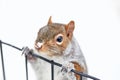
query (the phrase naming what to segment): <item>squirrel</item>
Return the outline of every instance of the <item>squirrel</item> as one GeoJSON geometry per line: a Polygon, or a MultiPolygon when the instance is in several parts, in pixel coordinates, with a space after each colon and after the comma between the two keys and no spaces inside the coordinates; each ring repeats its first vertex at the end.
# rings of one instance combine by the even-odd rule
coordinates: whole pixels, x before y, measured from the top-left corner
{"type": "MultiPolygon", "coordinates": [[[[59,63],[63,65],[62,69],[56,66],[54,68],[54,80],[81,80],[82,77],[82,79],[83,80],[88,80],[84,77],[78,76],[80,75],[76,74],[69,71],[72,69],[82,72],[87,74],[88,72],[86,62],[83,54],[78,43],[74,37],[73,32],[75,27],[75,23],[74,21],[70,21],[68,24],[54,23],[52,22],[51,17],[51,15],[48,21],[47,25],[44,26],[38,31],[37,38],[36,38],[34,46],[35,48],[33,51],[33,52],[46,58],[54,61],[59,63]]],[[[38,80],[50,80],[51,76],[51,69],[50,64],[44,61],[29,55],[27,55],[28,60],[30,63],[35,72],[37,79],[38,80]]]]}

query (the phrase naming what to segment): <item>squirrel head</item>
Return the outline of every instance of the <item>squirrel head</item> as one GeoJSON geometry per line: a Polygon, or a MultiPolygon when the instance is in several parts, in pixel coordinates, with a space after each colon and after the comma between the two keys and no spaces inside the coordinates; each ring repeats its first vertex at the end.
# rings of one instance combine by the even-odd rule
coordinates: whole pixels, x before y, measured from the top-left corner
{"type": "Polygon", "coordinates": [[[70,21],[68,24],[54,23],[52,22],[51,17],[51,15],[48,21],[47,25],[46,25],[41,28],[40,29],[38,32],[37,37],[35,43],[35,49],[41,54],[47,55],[50,56],[58,56],[63,55],[63,51],[65,51],[72,39],[73,35],[73,33],[75,25],[74,21],[70,21]]]}

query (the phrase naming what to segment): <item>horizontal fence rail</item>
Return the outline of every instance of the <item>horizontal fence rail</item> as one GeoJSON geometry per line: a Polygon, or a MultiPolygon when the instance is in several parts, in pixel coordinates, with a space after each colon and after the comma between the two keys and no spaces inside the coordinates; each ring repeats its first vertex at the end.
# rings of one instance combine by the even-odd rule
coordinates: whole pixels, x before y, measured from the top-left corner
{"type": "MultiPolygon", "coordinates": [[[[3,54],[2,48],[2,44],[12,47],[20,51],[22,51],[23,54],[26,53],[25,51],[29,51],[30,52],[26,52],[28,53],[28,54],[43,60],[51,64],[51,80],[54,80],[54,65],[59,66],[57,67],[62,67],[62,64],[60,64],[56,62],[55,62],[52,60],[47,59],[41,56],[36,54],[29,50],[29,48],[27,47],[23,47],[22,49],[8,43],[4,42],[0,40],[0,44],[1,56],[2,67],[3,73],[3,79],[6,80],[5,71],[4,59],[3,54]]],[[[97,78],[84,73],[76,71],[77,70],[72,69],[71,72],[75,72],[73,73],[80,75],[82,77],[91,78],[89,79],[97,80],[101,80],[97,78]]],[[[25,54],[25,61],[26,75],[26,80],[28,80],[28,71],[27,58],[27,54],[25,54]]],[[[81,79],[82,79],[82,78],[81,77],[81,79]]]]}

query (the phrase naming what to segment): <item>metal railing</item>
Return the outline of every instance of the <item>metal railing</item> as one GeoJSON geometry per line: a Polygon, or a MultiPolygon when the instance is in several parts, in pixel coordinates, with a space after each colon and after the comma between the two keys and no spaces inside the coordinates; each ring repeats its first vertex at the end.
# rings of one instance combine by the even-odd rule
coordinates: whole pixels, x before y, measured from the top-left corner
{"type": "MultiPolygon", "coordinates": [[[[3,79],[6,80],[5,71],[4,59],[3,54],[2,44],[12,47],[20,51],[22,51],[22,53],[23,53],[25,49],[30,49],[27,47],[23,47],[22,49],[8,43],[4,42],[0,40],[0,45],[1,57],[2,67],[3,75],[3,79]]],[[[62,67],[62,64],[60,64],[56,62],[55,62],[52,60],[47,59],[30,51],[31,50],[27,50],[31,52],[27,52],[30,53],[28,54],[38,58],[43,60],[51,64],[51,80],[54,80],[54,65],[59,66],[57,67],[62,67]]],[[[82,80],[82,77],[91,78],[89,79],[97,80],[101,80],[97,78],[84,73],[76,71],[77,70],[72,69],[71,72],[75,72],[74,73],[79,75],[81,78],[81,80],[82,80]]],[[[27,59],[27,55],[25,55],[25,61],[26,75],[26,80],[28,80],[28,70],[27,59]]]]}

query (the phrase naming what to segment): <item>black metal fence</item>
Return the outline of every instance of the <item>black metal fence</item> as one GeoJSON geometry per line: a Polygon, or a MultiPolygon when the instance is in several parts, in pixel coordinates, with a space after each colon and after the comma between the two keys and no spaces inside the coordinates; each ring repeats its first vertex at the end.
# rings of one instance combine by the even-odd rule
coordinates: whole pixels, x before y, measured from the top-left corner
{"type": "MultiPolygon", "coordinates": [[[[24,52],[25,49],[29,49],[30,48],[26,47],[22,48],[22,49],[8,43],[4,42],[0,40],[0,44],[1,58],[2,65],[3,75],[3,79],[6,80],[5,71],[4,59],[3,54],[2,44],[12,47],[20,51],[24,52]]],[[[33,56],[43,60],[51,64],[51,80],[54,80],[54,65],[59,66],[57,67],[62,67],[62,64],[57,63],[52,60],[49,60],[43,57],[38,55],[31,52],[28,53],[33,56]]],[[[89,75],[87,74],[85,74],[81,72],[75,71],[77,70],[72,69],[71,72],[75,72],[74,73],[79,75],[81,78],[81,80],[82,80],[82,76],[83,77],[89,78],[95,80],[101,80],[97,78],[89,75]]],[[[26,80],[28,80],[29,76],[28,78],[28,68],[27,61],[27,57],[25,54],[25,61],[26,75],[26,80]]],[[[29,51],[30,50],[28,50],[28,51],[29,51]]]]}

